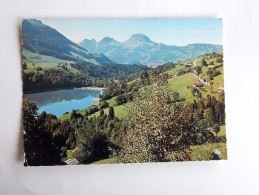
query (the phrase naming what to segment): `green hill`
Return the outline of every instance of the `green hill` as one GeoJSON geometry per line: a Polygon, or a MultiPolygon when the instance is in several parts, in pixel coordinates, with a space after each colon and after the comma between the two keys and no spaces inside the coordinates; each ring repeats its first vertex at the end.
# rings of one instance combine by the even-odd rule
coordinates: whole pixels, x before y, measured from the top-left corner
{"type": "Polygon", "coordinates": [[[48,26],[43,24],[41,21],[37,20],[30,19],[30,20],[27,19],[22,21],[22,44],[23,48],[33,53],[36,53],[41,55],[50,56],[54,57],[58,59],[70,61],[77,61],[81,60],[91,62],[91,63],[104,65],[109,64],[115,63],[112,61],[103,54],[96,54],[88,52],[87,50],[74,43],[68,39],[56,30],[48,26]]]}

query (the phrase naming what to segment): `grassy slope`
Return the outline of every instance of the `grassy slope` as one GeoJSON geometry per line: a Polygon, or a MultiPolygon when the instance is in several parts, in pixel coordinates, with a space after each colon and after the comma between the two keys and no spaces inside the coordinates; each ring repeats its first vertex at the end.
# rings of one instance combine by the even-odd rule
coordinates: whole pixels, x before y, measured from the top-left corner
{"type": "MultiPolygon", "coordinates": [[[[225,143],[213,143],[211,144],[206,144],[197,146],[193,146],[191,147],[192,153],[191,153],[193,162],[194,161],[199,160],[210,160],[211,156],[212,153],[214,149],[218,149],[221,153],[222,155],[222,159],[227,159],[227,148],[225,143]]],[[[178,77],[173,78],[169,79],[169,85],[172,90],[175,91],[179,92],[181,95],[185,96],[188,101],[192,101],[194,99],[193,98],[190,92],[187,88],[187,86],[192,84],[197,81],[193,76],[189,74],[185,74],[178,77]]],[[[217,69],[223,74],[219,74],[221,75],[215,77],[213,82],[214,82],[213,86],[224,86],[224,81],[223,77],[224,73],[224,69],[225,68],[221,67],[217,69]]],[[[218,134],[218,136],[222,136],[226,135],[226,127],[224,124],[222,127],[221,125],[221,130],[218,134]]],[[[210,91],[210,87],[206,87],[207,92],[202,92],[203,96],[205,96],[208,94],[213,95],[210,91]]],[[[197,65],[201,66],[201,58],[200,58],[198,59],[197,60],[197,65]]],[[[203,68],[203,73],[207,72],[208,68],[203,68]]],[[[208,60],[208,62],[214,61],[215,62],[215,59],[210,59],[212,60],[208,60]]],[[[192,61],[191,60],[186,63],[191,63],[192,61]]],[[[215,65],[218,65],[218,63],[215,63],[215,65]]]]}
{"type": "MultiPolygon", "coordinates": [[[[224,87],[224,67],[220,67],[216,69],[221,72],[221,74],[215,77],[214,76],[213,85],[215,87],[224,87]]],[[[206,72],[208,71],[208,67],[203,67],[202,70],[203,73],[200,76],[203,78],[207,79],[206,72]]],[[[216,63],[216,58],[211,58],[213,59],[206,60],[209,65],[212,62],[214,62],[214,65],[217,66],[221,64],[222,63],[216,63]]],[[[201,62],[202,58],[198,58],[197,61],[197,65],[200,66],[201,66],[201,62]]]]}
{"type": "Polygon", "coordinates": [[[139,79],[141,78],[137,78],[137,79],[131,81],[126,84],[129,85],[134,83],[141,80],[139,79]]]}
{"type": "Polygon", "coordinates": [[[210,143],[212,144],[207,144],[195,146],[192,146],[191,149],[192,160],[194,161],[201,160],[210,160],[211,156],[211,155],[215,149],[219,150],[221,153],[221,158],[225,160],[227,159],[227,147],[225,143],[210,143]]]}
{"type": "MultiPolygon", "coordinates": [[[[186,87],[189,86],[193,86],[193,85],[197,80],[196,78],[189,73],[183,75],[168,79],[168,83],[169,87],[172,91],[176,91],[180,93],[181,97],[185,97],[188,102],[193,101],[194,97],[192,96],[191,91],[186,87]]],[[[209,160],[214,149],[217,149],[221,151],[222,155],[222,159],[227,159],[227,153],[226,144],[224,143],[214,143],[212,144],[206,144],[197,146],[193,146],[191,147],[192,153],[192,160],[209,160]]],[[[115,115],[119,118],[123,118],[123,117],[127,116],[127,113],[125,105],[116,106],[115,101],[116,97],[114,97],[109,100],[107,100],[110,106],[114,106],[115,111],[115,115]]],[[[93,164],[113,164],[117,163],[115,158],[107,158],[109,159],[105,159],[92,163],[93,164]]],[[[177,67],[168,71],[167,71],[169,75],[173,75],[177,73],[182,67],[181,66],[177,66],[177,67]]],[[[226,134],[226,128],[224,124],[222,127],[221,125],[221,130],[218,134],[218,136],[222,136],[226,134]]],[[[70,112],[69,114],[61,116],[60,119],[62,120],[71,118],[70,117],[70,112]]],[[[223,82],[223,74],[222,74],[218,76],[219,78],[215,77],[215,79],[218,79],[223,82]]],[[[205,96],[210,93],[210,90],[206,88],[207,92],[202,92],[203,96],[205,96]]],[[[100,111],[99,111],[89,116],[91,117],[96,116],[100,115],[100,111]]],[[[85,110],[90,109],[88,108],[87,108],[80,111],[78,111],[82,114],[84,114],[85,110]]],[[[70,157],[72,153],[72,151],[68,151],[67,155],[70,157]]],[[[108,108],[104,109],[104,111],[107,115],[108,113],[108,108]]],[[[223,67],[222,67],[218,69],[223,73],[223,67]]],[[[200,59],[198,59],[197,62],[198,64],[200,59]]],[[[134,79],[131,83],[136,81],[134,79]]]]}
{"type": "Polygon", "coordinates": [[[174,75],[179,71],[185,68],[182,66],[177,65],[176,67],[168,71],[165,72],[169,75],[167,76],[173,76],[174,75]]]}
{"type": "Polygon", "coordinates": [[[179,96],[182,97],[186,98],[187,101],[193,101],[194,99],[193,95],[191,94],[191,90],[187,89],[187,86],[193,86],[193,85],[197,80],[194,76],[189,73],[186,74],[172,78],[168,80],[169,87],[174,93],[175,91],[177,92],[181,95],[179,96]]]}
{"type": "MultiPolygon", "coordinates": [[[[202,145],[194,146],[191,147],[191,151],[192,161],[199,161],[210,160],[212,155],[213,151],[217,149],[218,150],[221,152],[221,158],[224,160],[228,159],[227,158],[227,147],[225,143],[209,143],[211,144],[206,144],[202,145]]],[[[117,163],[116,158],[108,158],[106,159],[101,160],[91,163],[94,164],[115,164],[117,163]]]]}
{"type": "Polygon", "coordinates": [[[73,158],[72,157],[72,155],[73,149],[69,150],[67,150],[67,159],[73,158]]]}
{"type": "Polygon", "coordinates": [[[217,136],[226,136],[226,125],[224,125],[220,127],[220,131],[217,136]]]}
{"type": "MultiPolygon", "coordinates": [[[[107,103],[109,103],[109,106],[113,106],[114,107],[115,115],[119,118],[124,118],[122,117],[126,116],[127,112],[126,113],[125,107],[124,105],[116,106],[116,102],[115,101],[116,97],[114,97],[112,98],[108,100],[107,99],[107,103]]],[[[62,121],[63,121],[67,119],[70,119],[71,111],[70,113],[63,115],[58,118],[62,121]]],[[[78,113],[82,114],[84,116],[86,110],[88,110],[92,107],[93,107],[92,105],[91,107],[85,108],[81,110],[80,109],[78,113]]],[[[99,111],[95,113],[89,116],[89,117],[98,116],[99,116],[100,112],[101,111],[99,111]]],[[[108,113],[109,108],[105,108],[107,109],[104,109],[104,111],[107,115],[108,113]]]]}
{"type": "MultiPolygon", "coordinates": [[[[126,105],[118,105],[120,106],[115,106],[114,108],[115,116],[121,119],[122,118],[124,118],[128,115],[126,105]]],[[[97,118],[100,114],[100,111],[97,112],[89,116],[90,117],[96,116],[97,118]]],[[[106,108],[105,110],[104,108],[104,112],[108,115],[109,109],[110,108],[106,108]]]]}
{"type": "MultiPolygon", "coordinates": [[[[182,75],[172,78],[168,79],[168,83],[169,87],[172,91],[172,92],[177,91],[180,95],[180,97],[185,97],[188,102],[192,102],[194,99],[190,89],[187,89],[188,86],[193,86],[193,84],[198,81],[197,80],[194,76],[189,73],[182,75]]],[[[114,97],[106,101],[109,103],[109,106],[113,106],[115,110],[115,114],[118,118],[122,118],[128,115],[125,107],[125,105],[116,106],[116,102],[115,101],[116,97],[114,97]]],[[[185,67],[180,66],[176,66],[176,68],[174,68],[166,72],[170,75],[174,75],[180,70],[185,67]]],[[[206,86],[205,91],[202,92],[203,97],[207,97],[207,94],[212,94],[210,88],[206,86]]],[[[62,121],[70,118],[70,113],[59,117],[62,121]]],[[[86,108],[79,111],[83,116],[85,112],[85,111],[90,108],[86,108]]],[[[99,111],[89,116],[91,117],[94,116],[99,116],[100,111],[99,111]]],[[[108,108],[107,108],[103,110],[107,115],[108,113],[108,108]]],[[[132,80],[131,83],[136,81],[137,80],[132,80]]],[[[216,92],[215,96],[219,95],[216,92]]]]}
{"type": "MultiPolygon", "coordinates": [[[[117,162],[116,158],[106,158],[108,159],[104,159],[91,163],[92,164],[113,164],[117,163],[117,162]]],[[[73,149],[69,150],[67,150],[67,155],[66,159],[68,159],[72,158],[72,153],[73,149]]]]}
{"type": "Polygon", "coordinates": [[[221,67],[217,69],[223,74],[221,74],[215,77],[214,78],[213,83],[214,81],[214,86],[223,87],[224,87],[224,69],[225,68],[221,67]]]}
{"type": "Polygon", "coordinates": [[[92,164],[116,164],[117,162],[116,158],[108,158],[106,159],[101,160],[91,163],[92,164]]]}
{"type": "Polygon", "coordinates": [[[71,72],[75,73],[79,73],[79,71],[75,69],[70,66],[71,61],[61,60],[54,57],[49,56],[41,55],[27,51],[28,50],[23,50],[22,53],[25,57],[26,56],[27,65],[27,69],[23,71],[27,72],[25,73],[32,72],[37,72],[37,67],[41,67],[43,70],[48,70],[52,69],[65,71],[63,68],[59,67],[58,66],[59,63],[67,63],[68,65],[68,71],[71,72]]]}

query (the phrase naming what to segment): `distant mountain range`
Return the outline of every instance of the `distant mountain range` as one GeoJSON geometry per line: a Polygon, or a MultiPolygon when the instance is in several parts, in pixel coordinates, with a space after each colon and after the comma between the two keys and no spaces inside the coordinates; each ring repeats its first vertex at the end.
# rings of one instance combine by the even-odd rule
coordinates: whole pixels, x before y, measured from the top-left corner
{"type": "Polygon", "coordinates": [[[150,38],[143,34],[133,34],[126,42],[119,42],[112,38],[108,37],[103,38],[102,40],[98,42],[94,39],[90,40],[86,39],[78,44],[73,42],[54,29],[42,23],[41,21],[32,19],[25,19],[22,24],[22,29],[23,49],[35,53],[42,55],[55,57],[55,58],[74,62],[81,61],[89,62],[100,65],[119,64],[141,64],[151,66],[160,65],[167,62],[175,62],[188,59],[195,58],[203,54],[222,51],[222,45],[204,44],[190,44],[186,46],[172,46],[154,42],[150,38]]]}
{"type": "Polygon", "coordinates": [[[188,59],[195,58],[203,54],[222,51],[222,46],[213,44],[190,44],[186,46],[177,46],[167,45],[160,43],[153,42],[150,38],[143,34],[133,34],[127,41],[123,42],[119,42],[112,38],[108,37],[103,38],[102,40],[98,42],[94,39],[85,39],[78,44],[91,52],[103,53],[114,62],[124,64],[140,64],[152,66],[159,65],[168,62],[175,62],[188,59]]]}
{"type": "Polygon", "coordinates": [[[64,36],[56,30],[48,26],[43,24],[41,21],[32,19],[28,20],[23,20],[22,27],[22,35],[23,49],[27,50],[31,52],[36,53],[43,55],[55,57],[59,59],[71,61],[81,61],[92,62],[90,63],[101,65],[113,64],[115,63],[108,58],[103,54],[92,53],[81,47],[77,44],[71,41],[64,36]]]}

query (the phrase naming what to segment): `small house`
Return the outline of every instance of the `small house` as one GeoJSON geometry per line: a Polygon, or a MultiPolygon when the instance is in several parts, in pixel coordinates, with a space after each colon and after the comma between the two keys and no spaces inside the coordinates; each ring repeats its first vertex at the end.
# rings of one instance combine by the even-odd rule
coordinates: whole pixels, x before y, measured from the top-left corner
{"type": "Polygon", "coordinates": [[[220,93],[224,92],[224,88],[222,87],[218,87],[217,89],[219,93],[220,93]]]}
{"type": "Polygon", "coordinates": [[[92,106],[99,106],[100,104],[100,102],[94,102],[93,101],[92,106]]]}
{"type": "Polygon", "coordinates": [[[208,65],[208,68],[211,69],[215,69],[215,65],[208,65]]]}
{"type": "Polygon", "coordinates": [[[196,82],[195,84],[194,82],[194,87],[197,88],[198,88],[205,87],[203,86],[205,85],[200,82],[196,82]]]}

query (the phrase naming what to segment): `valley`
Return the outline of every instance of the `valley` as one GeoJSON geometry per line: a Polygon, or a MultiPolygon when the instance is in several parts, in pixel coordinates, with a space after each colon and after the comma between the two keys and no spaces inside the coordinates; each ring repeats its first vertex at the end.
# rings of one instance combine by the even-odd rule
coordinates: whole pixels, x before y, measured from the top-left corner
{"type": "Polygon", "coordinates": [[[201,160],[215,160],[215,150],[220,152],[217,158],[227,159],[226,146],[225,104],[224,91],[224,71],[222,46],[213,44],[192,44],[180,47],[165,45],[151,41],[148,37],[141,33],[135,34],[125,42],[119,42],[114,39],[107,37],[99,42],[92,40],[85,40],[78,44],[71,41],[57,31],[37,20],[25,20],[23,24],[23,46],[22,55],[24,100],[23,105],[25,136],[25,150],[28,165],[56,165],[65,164],[66,160],[75,159],[81,164],[159,162],[201,160]],[[39,147],[47,148],[45,151],[35,149],[39,147]],[[90,88],[102,88],[102,92],[90,88]],[[26,135],[30,135],[27,140],[26,135]]]}

